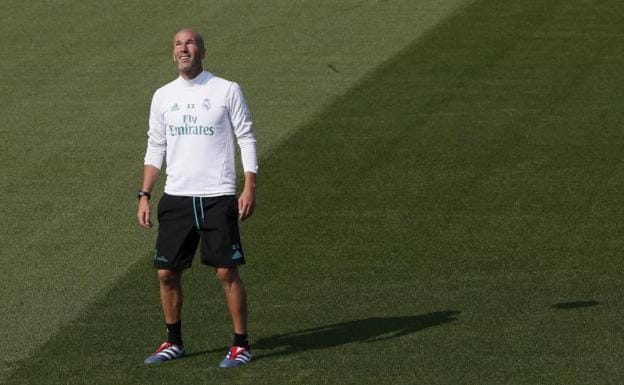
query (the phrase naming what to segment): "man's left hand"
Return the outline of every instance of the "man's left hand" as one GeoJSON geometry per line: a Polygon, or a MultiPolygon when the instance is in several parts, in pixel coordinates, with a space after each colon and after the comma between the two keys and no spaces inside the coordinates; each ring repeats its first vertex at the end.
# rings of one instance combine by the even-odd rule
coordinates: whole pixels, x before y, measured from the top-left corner
{"type": "Polygon", "coordinates": [[[238,200],[238,204],[239,220],[243,221],[250,217],[253,213],[255,206],[255,192],[250,189],[245,189],[241,194],[238,200]]]}

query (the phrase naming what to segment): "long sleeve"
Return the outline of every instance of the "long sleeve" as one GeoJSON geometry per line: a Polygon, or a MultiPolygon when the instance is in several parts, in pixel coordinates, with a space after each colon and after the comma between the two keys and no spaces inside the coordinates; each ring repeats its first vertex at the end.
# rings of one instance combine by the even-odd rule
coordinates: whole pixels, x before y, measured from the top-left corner
{"type": "Polygon", "coordinates": [[[257,160],[256,139],[253,128],[252,117],[240,87],[237,83],[233,83],[228,92],[227,99],[231,123],[241,152],[241,159],[244,172],[250,172],[257,173],[258,167],[257,160]]]}
{"type": "Polygon", "coordinates": [[[166,128],[160,108],[159,95],[157,91],[153,96],[150,109],[149,124],[147,147],[144,162],[145,165],[151,165],[161,170],[163,160],[166,153],[166,128]]]}

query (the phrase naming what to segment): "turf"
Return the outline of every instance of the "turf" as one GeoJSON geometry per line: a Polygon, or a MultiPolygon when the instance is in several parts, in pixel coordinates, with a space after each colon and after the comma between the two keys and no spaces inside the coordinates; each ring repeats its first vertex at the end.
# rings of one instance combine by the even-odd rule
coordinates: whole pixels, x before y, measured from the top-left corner
{"type": "Polygon", "coordinates": [[[258,213],[242,230],[250,260],[244,272],[251,299],[251,325],[257,361],[243,370],[223,371],[216,367],[230,339],[223,301],[208,269],[194,268],[188,274],[184,328],[190,357],[157,367],[141,366],[141,358],[155,348],[162,336],[155,278],[147,257],[136,264],[110,291],[27,360],[21,361],[7,383],[126,383],[130,384],[184,382],[288,383],[565,384],[620,384],[624,378],[620,365],[622,350],[620,263],[622,210],[616,202],[622,187],[622,111],[616,108],[624,88],[618,72],[624,62],[621,51],[624,35],[616,29],[624,9],[618,2],[512,0],[507,2],[475,1],[384,64],[263,158],[258,213]]]}
{"type": "Polygon", "coordinates": [[[154,233],[140,232],[135,223],[136,202],[133,197],[140,184],[149,100],[155,88],[173,79],[176,71],[170,60],[170,40],[174,31],[183,26],[193,26],[204,32],[208,45],[207,67],[218,74],[242,83],[260,134],[260,150],[263,155],[298,128],[333,97],[342,94],[356,80],[408,44],[466,1],[462,0],[422,0],[389,4],[348,0],[338,2],[274,1],[269,4],[251,1],[190,1],[183,4],[148,1],[118,1],[34,0],[27,3],[11,0],[3,2],[1,34],[17,51],[0,59],[1,84],[0,103],[3,112],[0,191],[3,201],[0,210],[2,248],[0,262],[2,268],[0,316],[0,379],[13,362],[31,353],[112,286],[153,247],[154,233]]]}

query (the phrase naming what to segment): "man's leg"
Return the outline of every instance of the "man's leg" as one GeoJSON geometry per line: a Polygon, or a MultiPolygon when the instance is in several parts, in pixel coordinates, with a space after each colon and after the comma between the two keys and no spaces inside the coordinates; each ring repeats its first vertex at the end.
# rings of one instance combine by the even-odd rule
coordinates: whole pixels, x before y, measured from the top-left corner
{"type": "Polygon", "coordinates": [[[246,293],[244,285],[238,273],[237,267],[231,268],[216,268],[216,275],[223,287],[230,315],[233,323],[234,331],[234,340],[233,345],[219,366],[222,368],[232,368],[244,365],[251,361],[252,356],[247,336],[247,308],[246,293]]]}
{"type": "Polygon", "coordinates": [[[216,275],[222,286],[223,287],[230,315],[233,323],[234,331],[236,334],[243,335],[247,335],[247,306],[246,293],[244,284],[239,275],[237,266],[232,268],[216,268],[216,275]]]}
{"type": "Polygon", "coordinates": [[[179,322],[181,319],[181,311],[183,303],[183,296],[181,284],[182,271],[161,269],[158,270],[158,274],[160,285],[160,295],[165,321],[168,324],[173,324],[179,322]]]}
{"type": "Polygon", "coordinates": [[[181,357],[185,353],[181,333],[181,312],[183,301],[181,282],[182,271],[159,269],[158,274],[160,285],[160,292],[161,300],[165,321],[167,327],[168,337],[167,341],[160,346],[155,353],[146,358],[144,362],[147,364],[153,364],[181,357]]]}

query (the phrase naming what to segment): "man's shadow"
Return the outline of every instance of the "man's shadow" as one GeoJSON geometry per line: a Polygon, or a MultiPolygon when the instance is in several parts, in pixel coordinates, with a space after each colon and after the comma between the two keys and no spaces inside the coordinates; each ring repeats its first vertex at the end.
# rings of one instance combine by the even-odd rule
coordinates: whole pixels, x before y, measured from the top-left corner
{"type": "MultiPolygon", "coordinates": [[[[456,321],[456,316],[461,312],[454,310],[447,310],[412,316],[384,317],[374,317],[311,328],[289,333],[275,335],[257,340],[252,342],[252,348],[254,352],[254,360],[299,353],[305,351],[330,348],[350,343],[371,343],[399,338],[419,331],[428,328],[456,321]],[[258,353],[258,349],[266,352],[258,353]]],[[[205,354],[225,351],[228,347],[187,353],[186,358],[205,354]]]]}
{"type": "Polygon", "coordinates": [[[328,325],[259,339],[253,343],[253,348],[261,350],[269,350],[266,354],[257,354],[256,359],[288,355],[304,351],[330,348],[354,342],[369,343],[393,339],[408,335],[430,327],[439,326],[457,320],[456,316],[461,312],[453,310],[448,310],[413,316],[387,317],[374,317],[328,325]]]}

